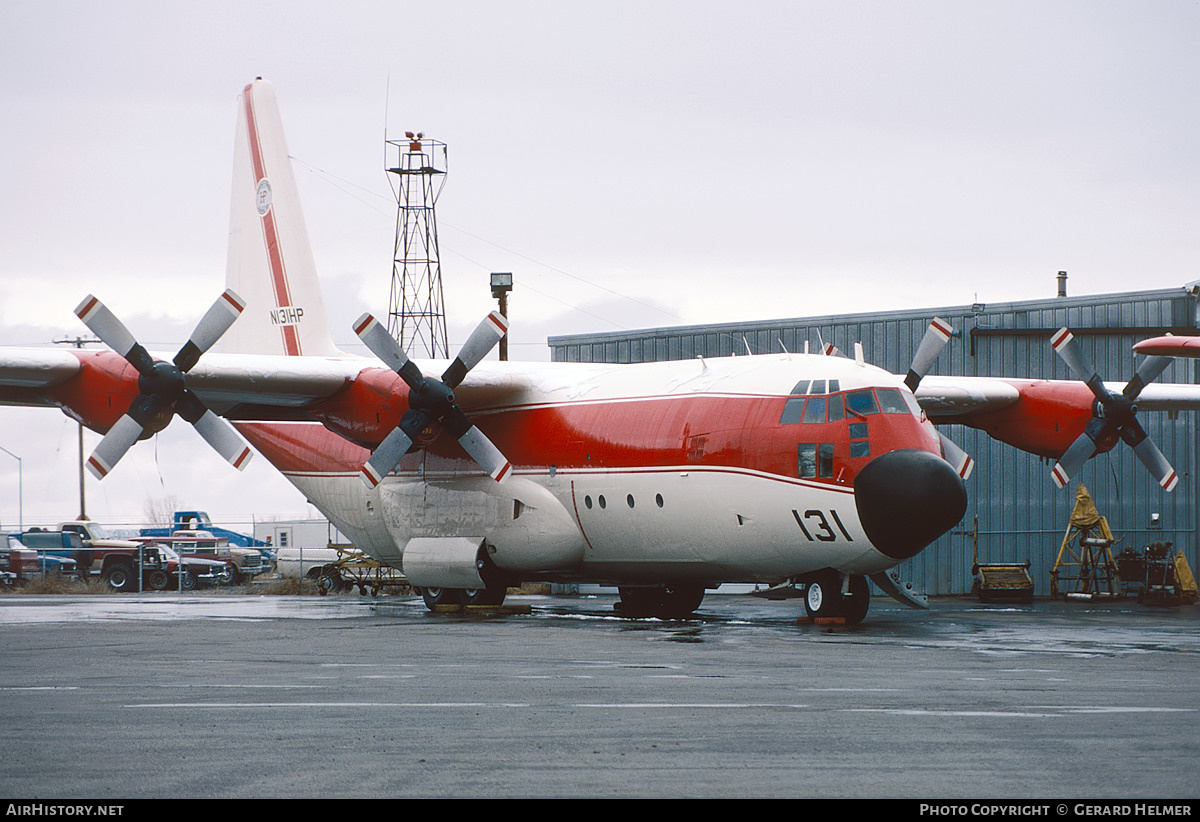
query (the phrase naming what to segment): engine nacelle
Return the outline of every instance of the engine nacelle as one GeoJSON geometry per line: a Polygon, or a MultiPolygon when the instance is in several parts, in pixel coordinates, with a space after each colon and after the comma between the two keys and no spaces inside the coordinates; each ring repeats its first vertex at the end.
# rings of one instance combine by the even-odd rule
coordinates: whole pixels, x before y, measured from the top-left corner
{"type": "Polygon", "coordinates": [[[423,588],[468,589],[481,589],[486,587],[479,573],[479,555],[484,542],[483,537],[418,537],[410,540],[405,547],[402,561],[403,573],[410,584],[423,588]]]}
{"type": "Polygon", "coordinates": [[[487,560],[499,570],[519,579],[525,575],[574,569],[583,561],[586,548],[585,539],[567,509],[549,490],[524,477],[511,477],[501,484],[479,475],[468,477],[392,482],[379,485],[383,508],[388,514],[387,527],[396,544],[405,546],[402,559],[405,575],[416,586],[473,588],[481,585],[418,582],[412,569],[423,576],[439,565],[438,578],[461,575],[476,558],[461,540],[466,540],[478,550],[486,539],[487,560]],[[414,548],[421,555],[409,559],[414,548]]]}

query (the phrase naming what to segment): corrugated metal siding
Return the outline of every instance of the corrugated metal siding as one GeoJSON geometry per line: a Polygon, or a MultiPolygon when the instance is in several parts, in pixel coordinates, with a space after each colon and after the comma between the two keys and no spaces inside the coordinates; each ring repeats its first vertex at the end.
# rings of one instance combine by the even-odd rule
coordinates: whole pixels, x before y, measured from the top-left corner
{"type": "MultiPolygon", "coordinates": [[[[1048,343],[1050,334],[1062,326],[1071,327],[1106,381],[1126,381],[1135,371],[1133,343],[1164,330],[1196,329],[1197,301],[1184,289],[885,313],[820,317],[550,338],[553,360],[569,362],[633,362],[684,359],[768,352],[818,350],[819,341],[832,342],[848,355],[860,341],[868,361],[899,374],[905,373],[933,315],[950,321],[957,333],[932,370],[936,374],[1067,379],[1072,376],[1048,343]]],[[[1059,492],[1048,477],[1051,464],[962,426],[947,426],[943,430],[976,459],[976,468],[968,483],[970,506],[960,526],[901,567],[903,576],[932,595],[968,593],[972,580],[972,522],[979,517],[978,551],[981,562],[1029,562],[1038,594],[1048,594],[1050,573],[1067,529],[1076,482],[1059,492]]],[[[1164,493],[1124,444],[1090,461],[1079,475],[1120,541],[1114,551],[1166,540],[1183,549],[1194,571],[1199,572],[1196,513],[1200,493],[1196,414],[1188,412],[1171,422],[1165,413],[1143,413],[1138,418],[1182,478],[1174,493],[1164,493]],[[1151,513],[1159,513],[1160,528],[1150,529],[1151,513]]],[[[1198,382],[1199,363],[1180,360],[1172,364],[1158,380],[1164,382],[1198,382]]]]}

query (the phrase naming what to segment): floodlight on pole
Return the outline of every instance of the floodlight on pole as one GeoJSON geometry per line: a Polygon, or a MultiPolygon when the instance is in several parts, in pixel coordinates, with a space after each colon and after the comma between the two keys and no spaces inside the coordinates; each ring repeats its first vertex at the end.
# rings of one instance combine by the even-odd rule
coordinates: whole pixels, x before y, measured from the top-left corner
{"type": "MultiPolygon", "coordinates": [[[[501,315],[508,319],[508,294],[513,288],[513,275],[509,272],[493,272],[490,276],[490,281],[492,296],[499,301],[499,310],[501,315]]],[[[499,360],[508,361],[508,336],[506,331],[499,343],[499,360]]]]}

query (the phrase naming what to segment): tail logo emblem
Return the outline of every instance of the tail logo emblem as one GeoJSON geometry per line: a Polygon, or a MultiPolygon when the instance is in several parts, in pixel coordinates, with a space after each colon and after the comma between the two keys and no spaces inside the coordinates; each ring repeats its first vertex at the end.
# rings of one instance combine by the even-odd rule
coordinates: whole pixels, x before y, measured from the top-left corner
{"type": "Polygon", "coordinates": [[[272,193],[271,187],[267,179],[263,178],[258,184],[256,192],[256,205],[257,211],[260,216],[265,216],[271,207],[272,193]]]}

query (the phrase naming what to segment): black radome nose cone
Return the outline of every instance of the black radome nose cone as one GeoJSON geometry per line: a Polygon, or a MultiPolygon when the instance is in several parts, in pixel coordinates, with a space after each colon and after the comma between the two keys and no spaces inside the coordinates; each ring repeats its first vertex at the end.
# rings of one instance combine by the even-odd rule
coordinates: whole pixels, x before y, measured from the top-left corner
{"type": "Polygon", "coordinates": [[[856,506],[866,536],[878,551],[897,560],[909,559],[958,523],[966,511],[967,495],[963,481],[948,463],[936,455],[923,450],[898,450],[881,455],[866,465],[854,481],[856,506]]]}

